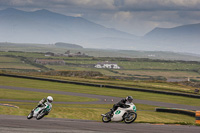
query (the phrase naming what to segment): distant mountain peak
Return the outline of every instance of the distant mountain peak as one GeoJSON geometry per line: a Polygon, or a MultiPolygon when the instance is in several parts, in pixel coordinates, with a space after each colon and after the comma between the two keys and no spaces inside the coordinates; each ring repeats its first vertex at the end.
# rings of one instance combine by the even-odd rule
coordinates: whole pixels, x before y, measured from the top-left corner
{"type": "MultiPolygon", "coordinates": [[[[80,43],[84,45],[90,45],[93,47],[98,47],[94,45],[100,45],[103,47],[109,45],[114,45],[110,47],[116,47],[117,43],[119,44],[123,44],[125,39],[131,39],[136,37],[131,34],[127,33],[111,28],[107,28],[101,25],[88,20],[81,17],[77,17],[69,16],[44,9],[39,10],[35,11],[24,11],[13,8],[8,8],[4,10],[0,10],[0,30],[1,28],[0,37],[0,41],[11,42],[16,42],[41,43],[45,43],[66,42],[72,44],[78,44],[80,43]],[[107,41],[103,42],[105,38],[112,38],[107,41]],[[120,37],[121,43],[119,40],[120,37]]],[[[132,40],[128,41],[132,44],[132,40]]]]}
{"type": "Polygon", "coordinates": [[[24,12],[15,8],[7,8],[5,9],[0,11],[7,12],[15,12],[13,13],[20,12],[24,12]]]}
{"type": "Polygon", "coordinates": [[[14,8],[7,8],[3,10],[8,11],[15,11],[19,9],[14,8]]]}
{"type": "Polygon", "coordinates": [[[42,10],[37,10],[34,12],[38,12],[47,13],[54,13],[46,9],[40,9],[42,10]]]}

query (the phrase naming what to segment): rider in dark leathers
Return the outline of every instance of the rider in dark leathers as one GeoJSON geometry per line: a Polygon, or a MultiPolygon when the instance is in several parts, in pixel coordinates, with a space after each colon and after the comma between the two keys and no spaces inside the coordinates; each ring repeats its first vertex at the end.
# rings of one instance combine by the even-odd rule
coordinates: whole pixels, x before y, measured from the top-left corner
{"type": "Polygon", "coordinates": [[[132,103],[133,99],[133,97],[132,96],[128,96],[124,99],[123,99],[117,103],[113,105],[113,107],[110,112],[110,116],[112,116],[114,112],[115,111],[116,111],[118,107],[125,108],[126,108],[126,103],[132,103]]]}

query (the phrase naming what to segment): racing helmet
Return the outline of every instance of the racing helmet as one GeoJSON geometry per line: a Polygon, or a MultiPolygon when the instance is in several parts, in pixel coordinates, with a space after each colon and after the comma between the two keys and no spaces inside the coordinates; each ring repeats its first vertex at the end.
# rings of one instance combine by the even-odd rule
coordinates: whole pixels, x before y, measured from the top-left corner
{"type": "Polygon", "coordinates": [[[49,103],[53,102],[53,97],[52,96],[49,96],[48,95],[47,100],[49,103]]]}
{"type": "Polygon", "coordinates": [[[133,99],[133,97],[131,96],[127,96],[126,98],[126,102],[127,101],[130,103],[132,103],[133,99]]]}

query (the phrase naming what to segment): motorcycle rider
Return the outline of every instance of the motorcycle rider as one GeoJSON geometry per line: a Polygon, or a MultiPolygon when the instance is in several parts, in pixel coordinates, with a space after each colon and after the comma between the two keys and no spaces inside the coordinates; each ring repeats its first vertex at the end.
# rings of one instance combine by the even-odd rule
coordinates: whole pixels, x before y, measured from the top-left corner
{"type": "Polygon", "coordinates": [[[36,109],[39,107],[41,107],[46,106],[43,104],[47,102],[52,103],[53,101],[53,97],[51,96],[46,97],[48,98],[43,98],[43,99],[39,101],[38,105],[31,111],[33,113],[35,110],[36,109]]]}
{"type": "Polygon", "coordinates": [[[133,97],[132,96],[128,96],[124,99],[123,99],[117,103],[113,105],[113,107],[110,112],[110,117],[114,115],[113,114],[117,109],[118,107],[125,108],[128,106],[126,104],[132,103],[133,99],[133,97]]]}

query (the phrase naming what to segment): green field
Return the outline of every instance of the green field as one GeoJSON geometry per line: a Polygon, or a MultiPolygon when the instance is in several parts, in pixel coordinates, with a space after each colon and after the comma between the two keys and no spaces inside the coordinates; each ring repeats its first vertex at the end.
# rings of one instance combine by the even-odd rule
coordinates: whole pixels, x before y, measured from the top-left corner
{"type": "Polygon", "coordinates": [[[3,57],[1,57],[0,55],[0,69],[22,69],[26,70],[27,69],[36,69],[34,70],[40,69],[40,68],[33,66],[24,62],[19,59],[21,58],[6,57],[1,56],[3,57]]]}
{"type": "MultiPolygon", "coordinates": [[[[162,101],[170,103],[176,103],[190,105],[199,106],[200,100],[198,99],[182,97],[148,93],[131,91],[119,90],[112,89],[106,88],[92,87],[77,85],[58,83],[44,81],[25,79],[7,77],[1,76],[0,84],[2,85],[9,86],[24,87],[42,89],[52,90],[73,92],[93,94],[102,95],[114,96],[119,97],[124,97],[128,95],[132,95],[135,99],[139,99],[157,101],[162,101]]],[[[53,103],[53,108],[51,112],[48,117],[58,118],[79,119],[101,121],[101,114],[108,112],[112,105],[110,104],[101,104],[97,105],[87,104],[81,105],[83,104],[57,104],[53,103]]],[[[140,123],[155,123],[188,124],[195,124],[195,118],[189,116],[177,114],[155,112],[155,106],[146,105],[142,104],[136,104],[137,108],[138,117],[136,121],[140,123]]],[[[78,96],[73,96],[45,93],[32,92],[26,91],[22,91],[6,89],[0,89],[1,93],[0,95],[0,99],[27,100],[35,100],[39,101],[42,98],[48,95],[52,95],[54,97],[54,101],[93,101],[96,99],[77,97],[78,96]]],[[[0,103],[4,103],[14,105],[20,108],[15,108],[3,106],[0,106],[0,114],[13,115],[20,115],[25,116],[36,106],[37,102],[34,103],[20,102],[2,101],[0,100],[0,103]]]]}
{"type": "Polygon", "coordinates": [[[97,79],[96,78],[92,79],[82,78],[73,77],[57,76],[42,75],[38,75],[33,73],[31,76],[31,74],[25,75],[28,76],[38,77],[45,78],[56,79],[70,81],[82,82],[89,83],[93,83],[103,85],[110,85],[126,87],[139,88],[143,89],[158,90],[164,91],[179,92],[189,93],[190,94],[195,92],[193,91],[197,88],[196,87],[188,86],[178,83],[173,83],[154,81],[133,81],[115,80],[97,79]]]}
{"type": "Polygon", "coordinates": [[[57,83],[45,81],[34,80],[17,78],[13,78],[1,76],[0,84],[6,86],[12,86],[30,88],[43,89],[50,90],[54,90],[71,92],[84,93],[90,94],[103,95],[119,97],[125,97],[128,95],[132,95],[134,98],[144,100],[156,101],[160,101],[161,102],[166,101],[169,103],[183,104],[187,105],[198,106],[200,105],[200,99],[191,98],[179,96],[175,96],[160,94],[143,92],[133,91],[115,90],[117,89],[104,88],[87,86],[75,85],[73,84],[57,83]]]}
{"type": "MultiPolygon", "coordinates": [[[[6,46],[0,45],[1,49],[0,54],[0,73],[4,73],[30,76],[81,82],[94,83],[104,85],[112,85],[157,90],[189,93],[193,93],[196,87],[187,86],[180,83],[172,83],[164,82],[169,78],[198,80],[200,79],[200,58],[198,57],[170,52],[149,52],[139,51],[117,50],[79,49],[60,48],[53,45],[44,45],[22,44],[18,45],[12,44],[13,45],[6,46]],[[68,49],[73,53],[81,51],[92,57],[46,57],[44,53],[47,52],[63,53],[67,51],[68,49]],[[122,68],[118,70],[104,69],[94,68],[94,65],[99,62],[103,62],[105,61],[110,61],[118,64],[122,68]],[[60,59],[65,61],[66,65],[44,65],[36,64],[35,60],[39,58],[44,59],[60,59]],[[70,75],[69,77],[63,74],[68,71],[74,71],[82,73],[85,71],[100,72],[102,76],[85,76],[85,77],[70,75]],[[156,55],[151,57],[148,55],[156,55]]],[[[96,87],[62,83],[17,78],[13,78],[4,76],[0,76],[0,85],[5,86],[10,86],[39,89],[81,93],[101,95],[111,96],[124,98],[128,95],[132,95],[134,99],[162,102],[195,106],[200,106],[200,99],[152,93],[133,91],[120,90],[102,87],[96,87]]],[[[38,101],[47,96],[50,95],[54,97],[54,101],[61,102],[80,102],[95,101],[98,99],[90,98],[58,94],[13,90],[2,88],[0,90],[0,103],[10,104],[18,106],[20,108],[13,108],[4,106],[0,106],[0,114],[13,115],[20,115],[25,116],[36,106],[38,101]],[[29,100],[35,103],[25,101],[19,102],[11,102],[10,100],[29,100]],[[1,99],[9,99],[8,101],[1,101],[1,99]]],[[[101,114],[108,112],[112,105],[108,104],[95,105],[89,104],[57,104],[53,103],[53,110],[48,117],[59,118],[80,119],[101,121],[101,114]]],[[[165,113],[155,112],[155,106],[136,104],[137,108],[138,118],[136,122],[152,123],[195,124],[195,118],[185,115],[165,113]]]]}
{"type": "MultiPolygon", "coordinates": [[[[144,59],[144,58],[138,59],[140,58],[132,58],[106,57],[108,58],[102,57],[50,57],[46,57],[44,53],[28,52],[0,52],[0,68],[1,70],[25,72],[40,71],[47,71],[51,70],[58,71],[69,71],[73,70],[78,71],[97,71],[101,73],[105,76],[111,79],[138,80],[166,80],[169,78],[187,79],[188,78],[196,80],[199,80],[200,75],[199,70],[200,72],[200,62],[183,61],[161,60],[144,59]],[[67,65],[45,65],[35,64],[35,60],[39,58],[45,59],[49,58],[52,59],[61,59],[65,61],[67,65]],[[120,70],[98,69],[94,68],[95,64],[99,62],[103,62],[105,61],[110,61],[118,64],[121,68],[120,70]]],[[[94,76],[90,78],[95,78],[94,76]]],[[[89,78],[91,77],[86,77],[89,78]]]]}
{"type": "Polygon", "coordinates": [[[54,100],[60,102],[83,102],[92,101],[96,101],[99,99],[88,98],[76,96],[64,95],[49,93],[35,92],[23,91],[19,90],[15,90],[1,89],[0,87],[0,98],[3,99],[12,99],[14,98],[16,100],[29,100],[38,101],[47,96],[50,95],[55,98],[54,99],[54,100]]]}
{"type": "Polygon", "coordinates": [[[146,76],[144,75],[149,76],[147,75],[155,76],[159,76],[161,75],[165,77],[172,77],[170,78],[175,77],[173,78],[180,77],[186,77],[184,78],[191,77],[189,78],[193,77],[194,78],[199,76],[199,73],[191,71],[178,71],[162,70],[133,70],[135,71],[127,70],[117,70],[119,74],[120,73],[124,73],[128,75],[128,74],[135,75],[141,75],[146,76]]]}
{"type": "Polygon", "coordinates": [[[200,62],[179,61],[161,60],[144,59],[144,58],[138,59],[140,58],[117,58],[111,57],[107,58],[103,57],[46,57],[44,53],[28,52],[0,52],[0,69],[4,70],[15,71],[25,72],[32,71],[47,71],[51,70],[58,71],[69,71],[73,70],[80,71],[97,71],[108,77],[112,79],[116,79],[145,80],[165,80],[169,78],[180,78],[184,79],[188,78],[198,80],[200,76],[199,72],[200,68],[200,62]],[[35,63],[35,59],[41,58],[46,59],[46,58],[57,59],[61,59],[65,61],[67,65],[47,65],[43,66],[35,63]],[[118,64],[121,68],[120,70],[98,69],[94,68],[95,64],[99,62],[103,62],[104,61],[110,61],[118,64]]]}
{"type": "MultiPolygon", "coordinates": [[[[104,113],[108,112],[112,105],[106,105],[108,104],[102,105],[83,105],[79,104],[75,105],[68,104],[70,105],[58,104],[53,104],[53,108],[51,112],[47,117],[57,118],[78,119],[101,121],[101,114],[104,113]]],[[[140,104],[136,104],[138,111],[137,110],[138,117],[136,121],[134,122],[145,123],[152,123],[181,124],[195,124],[195,120],[194,117],[192,117],[184,115],[167,113],[154,112],[154,110],[155,106],[152,106],[140,104]]],[[[31,103],[22,103],[12,102],[9,104],[13,104],[19,106],[19,109],[10,107],[0,106],[0,114],[13,115],[19,115],[24,116],[26,117],[30,111],[37,104],[31,103]]],[[[1,102],[0,100],[0,103],[7,103],[5,102],[1,102]]]]}
{"type": "Polygon", "coordinates": [[[127,50],[115,50],[97,49],[93,49],[85,48],[77,49],[69,48],[57,47],[53,44],[30,44],[22,43],[24,44],[14,43],[0,43],[1,51],[14,51],[33,52],[46,52],[63,53],[69,50],[74,53],[76,52],[80,52],[88,54],[89,56],[100,57],[114,57],[133,58],[148,58],[155,59],[174,60],[179,60],[196,61],[200,61],[200,58],[191,54],[180,53],[159,51],[145,51],[127,50]]]}

